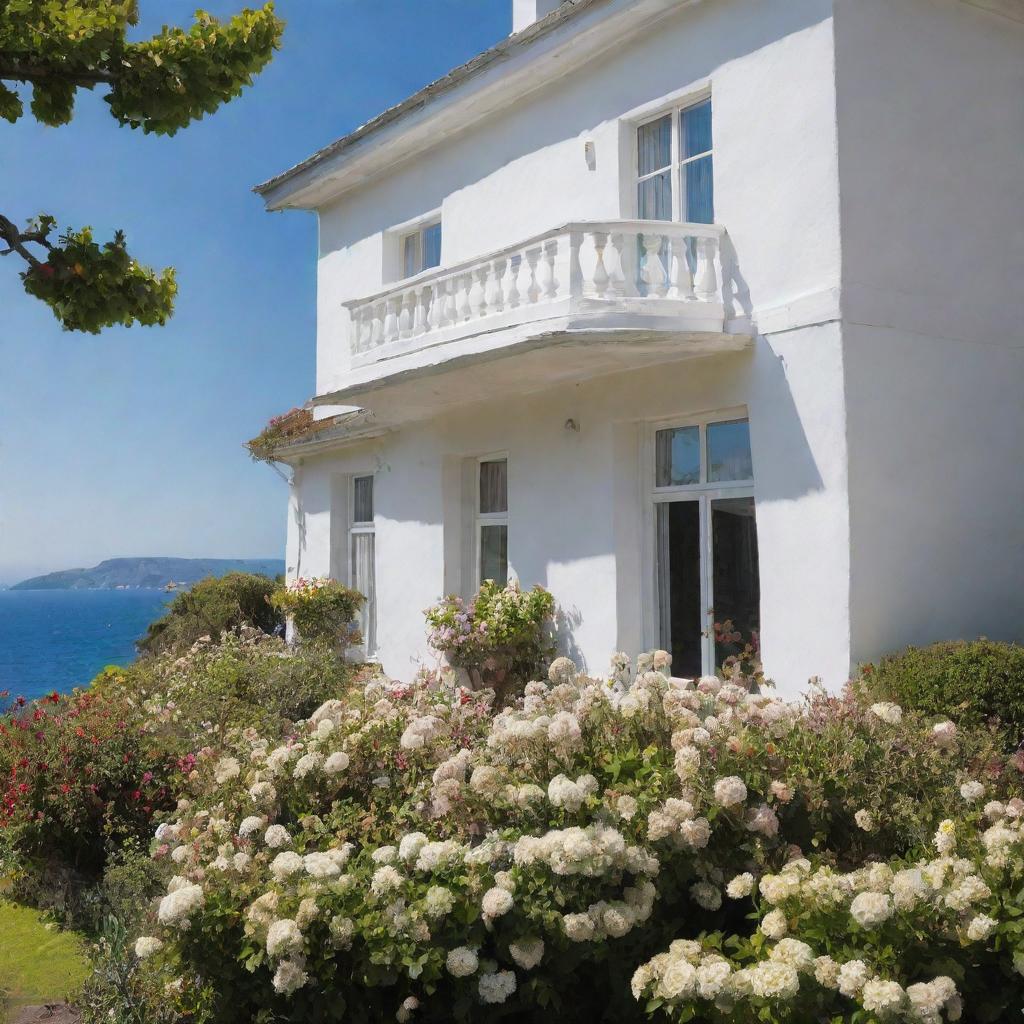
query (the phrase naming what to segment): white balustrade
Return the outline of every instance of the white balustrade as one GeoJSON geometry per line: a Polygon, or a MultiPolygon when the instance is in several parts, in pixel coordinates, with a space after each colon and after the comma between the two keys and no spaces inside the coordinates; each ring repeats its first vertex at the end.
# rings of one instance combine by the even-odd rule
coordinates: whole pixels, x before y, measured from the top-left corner
{"type": "Polygon", "coordinates": [[[655,221],[616,221],[570,224],[458,266],[432,269],[367,298],[345,302],[351,318],[350,344],[353,355],[371,358],[374,351],[401,341],[403,350],[489,329],[528,322],[565,312],[609,310],[659,316],[659,324],[674,312],[722,304],[721,226],[655,221]]]}

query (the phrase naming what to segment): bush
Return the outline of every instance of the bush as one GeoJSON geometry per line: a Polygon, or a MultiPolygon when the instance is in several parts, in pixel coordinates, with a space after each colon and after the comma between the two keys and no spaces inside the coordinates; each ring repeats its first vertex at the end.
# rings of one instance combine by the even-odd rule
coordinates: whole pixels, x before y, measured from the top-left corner
{"type": "Polygon", "coordinates": [[[866,708],[852,694],[788,703],[709,676],[695,685],[670,680],[653,666],[668,667],[666,654],[643,657],[633,679],[624,656],[616,655],[612,682],[581,677],[563,657],[511,707],[496,713],[491,696],[422,679],[408,686],[379,678],[320,708],[283,741],[249,732],[228,753],[199,755],[184,804],[157,832],[153,854],[170,878],[152,924],[156,965],[183,979],[184,993],[204,984],[217,1022],[325,1021],[341,1015],[359,1022],[483,1020],[643,1021],[646,1012],[686,1020],[878,1022],[952,1020],[961,997],[969,1020],[999,1020],[1024,998],[1024,932],[1017,894],[1024,880],[1024,802],[1019,799],[1024,759],[1002,755],[990,731],[943,725],[884,702],[866,708]],[[861,961],[834,981],[831,960],[861,961]],[[888,1016],[873,1008],[886,998],[900,1008],[888,1016]]]}
{"type": "Polygon", "coordinates": [[[550,624],[554,609],[554,599],[548,591],[538,586],[524,593],[513,580],[504,588],[489,579],[482,584],[476,596],[468,602],[453,594],[426,611],[430,647],[446,656],[450,665],[466,670],[476,688],[490,687],[497,692],[499,703],[503,703],[528,680],[541,673],[555,650],[550,624]]]}
{"type": "Polygon", "coordinates": [[[199,641],[185,656],[164,655],[143,659],[128,667],[104,669],[89,688],[64,696],[55,694],[31,704],[18,699],[0,719],[0,876],[8,874],[20,899],[54,911],[79,926],[94,930],[102,916],[115,910],[124,922],[131,923],[127,907],[144,905],[144,893],[152,881],[151,864],[140,865],[132,850],[148,850],[155,812],[172,808],[200,749],[218,752],[245,728],[258,728],[263,734],[283,736],[326,699],[344,694],[354,670],[326,650],[289,648],[285,642],[250,627],[219,641],[199,641]]]}
{"type": "Polygon", "coordinates": [[[332,579],[324,577],[300,577],[284,587],[277,588],[271,596],[272,605],[283,615],[291,618],[300,638],[315,643],[327,643],[345,648],[361,641],[354,621],[365,600],[362,594],[332,579]]]}
{"type": "Polygon", "coordinates": [[[1007,731],[1010,742],[1015,746],[1024,738],[1024,646],[980,639],[968,642],[960,641],[940,643],[924,648],[911,647],[900,653],[886,656],[876,665],[864,665],[860,674],[862,685],[878,699],[892,700],[926,714],[947,717],[962,723],[980,723],[996,718],[1007,731]]]}
{"type": "Polygon", "coordinates": [[[270,634],[283,625],[283,619],[269,602],[277,584],[268,577],[258,574],[233,572],[220,577],[209,577],[196,583],[192,588],[177,595],[164,616],[150,624],[145,635],[136,645],[142,654],[183,653],[202,637],[207,636],[214,640],[247,624],[270,634]]]}

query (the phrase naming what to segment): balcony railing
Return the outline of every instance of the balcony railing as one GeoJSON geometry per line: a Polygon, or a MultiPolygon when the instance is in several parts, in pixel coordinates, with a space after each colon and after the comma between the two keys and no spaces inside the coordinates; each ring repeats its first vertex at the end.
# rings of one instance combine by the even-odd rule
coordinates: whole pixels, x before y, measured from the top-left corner
{"type": "Polygon", "coordinates": [[[642,328],[646,321],[662,330],[723,330],[721,239],[725,229],[717,225],[636,220],[626,221],[572,223],[459,265],[432,269],[367,297],[343,303],[350,312],[350,348],[355,366],[477,334],[563,317],[614,315],[600,327],[642,328]]]}

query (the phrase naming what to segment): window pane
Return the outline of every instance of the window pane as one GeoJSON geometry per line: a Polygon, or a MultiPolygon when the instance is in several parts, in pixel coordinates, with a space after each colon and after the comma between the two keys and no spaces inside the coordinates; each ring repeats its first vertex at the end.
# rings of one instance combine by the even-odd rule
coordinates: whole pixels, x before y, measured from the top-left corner
{"type": "Polygon", "coordinates": [[[376,648],[375,568],[375,537],[373,533],[353,533],[351,538],[352,548],[352,586],[364,596],[366,600],[357,616],[357,621],[367,654],[372,653],[376,648]]]}
{"type": "Polygon", "coordinates": [[[638,147],[638,174],[643,176],[669,166],[671,162],[672,120],[671,115],[666,115],[658,120],[642,125],[638,129],[637,143],[638,147]]]}
{"type": "Polygon", "coordinates": [[[727,657],[741,653],[748,644],[756,648],[759,634],[759,569],[754,498],[742,498],[712,501],[713,586],[715,633],[715,668],[720,667],[727,657]]]}
{"type": "Polygon", "coordinates": [[[353,515],[353,523],[372,523],[374,518],[373,503],[373,476],[364,476],[355,478],[353,482],[353,496],[354,500],[353,515]]]}
{"type": "Polygon", "coordinates": [[[482,525],[480,533],[480,581],[492,580],[502,586],[506,586],[508,575],[507,546],[508,527],[504,525],[482,525]]]}
{"type": "Polygon", "coordinates": [[[671,172],[666,171],[638,184],[638,215],[640,219],[663,220],[672,220],[671,172]]]}
{"type": "Polygon", "coordinates": [[[681,112],[682,143],[682,159],[708,152],[712,149],[712,116],[711,99],[681,112]]]}
{"type": "Polygon", "coordinates": [[[683,180],[683,193],[685,197],[685,220],[692,223],[709,224],[714,222],[713,193],[713,158],[709,155],[685,164],[681,169],[683,180]]]}
{"type": "Polygon", "coordinates": [[[423,228],[422,239],[422,270],[440,266],[441,258],[441,222],[423,228]]]}
{"type": "Polygon", "coordinates": [[[700,514],[698,501],[677,501],[657,504],[657,559],[660,637],[661,647],[672,654],[672,674],[677,677],[692,678],[702,675],[702,620],[700,574],[700,514]]]}
{"type": "Polygon", "coordinates": [[[749,480],[753,478],[752,461],[749,434],[749,423],[746,419],[726,422],[709,424],[707,428],[707,444],[708,478],[709,482],[749,480]]]}
{"type": "Polygon", "coordinates": [[[507,512],[507,460],[494,460],[480,463],[480,496],[479,510],[481,514],[498,513],[507,512]]]}
{"type": "Polygon", "coordinates": [[[700,449],[699,426],[660,430],[656,434],[656,486],[661,487],[695,484],[700,482],[700,449]]]}
{"type": "Polygon", "coordinates": [[[405,237],[404,242],[403,260],[404,276],[409,278],[420,272],[420,263],[419,246],[420,234],[416,232],[405,237]]]}

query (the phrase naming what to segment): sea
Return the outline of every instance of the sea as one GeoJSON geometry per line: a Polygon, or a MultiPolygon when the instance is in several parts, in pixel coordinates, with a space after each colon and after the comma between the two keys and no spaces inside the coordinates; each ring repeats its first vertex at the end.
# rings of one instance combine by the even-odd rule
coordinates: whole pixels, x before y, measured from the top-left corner
{"type": "Polygon", "coordinates": [[[106,665],[130,663],[136,656],[135,641],[144,634],[149,623],[161,616],[174,595],[162,590],[0,590],[0,692],[7,690],[11,696],[34,698],[53,691],[64,692],[86,684],[106,665]]]}

